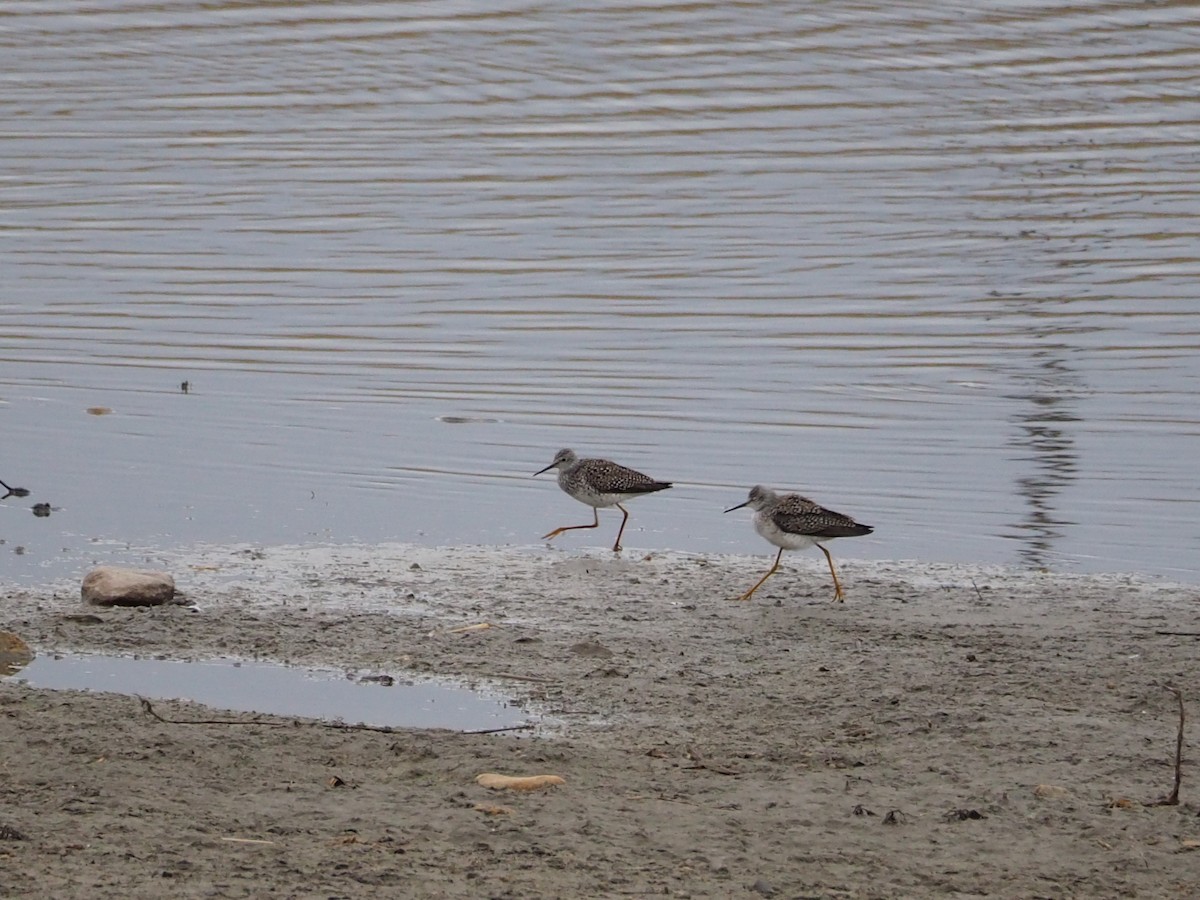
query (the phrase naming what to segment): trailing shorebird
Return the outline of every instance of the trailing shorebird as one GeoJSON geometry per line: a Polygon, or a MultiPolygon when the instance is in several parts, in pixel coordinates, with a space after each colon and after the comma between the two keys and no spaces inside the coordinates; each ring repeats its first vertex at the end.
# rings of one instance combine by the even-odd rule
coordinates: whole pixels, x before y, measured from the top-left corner
{"type": "Polygon", "coordinates": [[[778,495],[770,489],[760,485],[752,488],[746,501],[724,511],[729,512],[746,506],[755,510],[754,523],[757,532],[772,544],[780,548],[773,565],[759,581],[736,599],[747,600],[779,568],[783,550],[803,550],[816,545],[824,554],[829,564],[835,587],[835,600],[843,602],[843,593],[834,568],[832,557],[822,542],[837,538],[867,535],[873,532],[873,527],[858,523],[850,517],[830,510],[799,494],[778,495]]]}
{"type": "Polygon", "coordinates": [[[622,550],[620,540],[630,513],[620,504],[636,497],[670,488],[673,484],[654,480],[642,473],[605,459],[591,458],[579,458],[572,449],[561,449],[550,464],[538,471],[535,476],[552,469],[558,469],[557,479],[561,489],[575,499],[593,508],[594,520],[592,524],[559,527],[543,536],[544,540],[552,539],[565,531],[599,527],[598,509],[616,506],[624,515],[613,548],[614,553],[622,550]]]}

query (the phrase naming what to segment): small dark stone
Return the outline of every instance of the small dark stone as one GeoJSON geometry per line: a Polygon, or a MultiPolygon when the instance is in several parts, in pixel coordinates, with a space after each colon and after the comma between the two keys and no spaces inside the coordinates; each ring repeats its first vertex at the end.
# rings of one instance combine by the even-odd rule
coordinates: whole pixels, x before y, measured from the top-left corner
{"type": "Polygon", "coordinates": [[[772,897],[778,894],[778,889],[763,879],[758,879],[750,886],[750,890],[764,897],[772,897]]]}
{"type": "Polygon", "coordinates": [[[364,675],[359,678],[359,683],[373,683],[389,687],[395,685],[395,677],[389,674],[377,674],[375,675],[364,675]]]}

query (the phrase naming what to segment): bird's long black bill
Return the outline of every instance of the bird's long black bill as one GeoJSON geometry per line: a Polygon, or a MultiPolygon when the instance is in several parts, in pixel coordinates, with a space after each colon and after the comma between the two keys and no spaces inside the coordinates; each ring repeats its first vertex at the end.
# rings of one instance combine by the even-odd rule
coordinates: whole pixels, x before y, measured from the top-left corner
{"type": "Polygon", "coordinates": [[[532,477],[535,477],[549,470],[554,467],[554,462],[535,473],[532,477]]]}
{"type": "Polygon", "coordinates": [[[750,501],[747,501],[742,503],[724,510],[725,513],[727,513],[747,506],[750,501]]]}

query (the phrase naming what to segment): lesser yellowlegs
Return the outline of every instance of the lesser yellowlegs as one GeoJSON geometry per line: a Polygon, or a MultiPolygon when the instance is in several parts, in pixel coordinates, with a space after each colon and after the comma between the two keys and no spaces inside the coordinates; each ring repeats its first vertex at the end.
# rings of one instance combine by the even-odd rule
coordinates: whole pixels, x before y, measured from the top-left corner
{"type": "Polygon", "coordinates": [[[764,486],[755,486],[750,491],[748,500],[724,511],[729,512],[746,506],[755,510],[754,523],[757,532],[771,543],[780,548],[773,565],[759,581],[736,599],[747,600],[779,567],[784,549],[799,550],[815,545],[823,552],[829,564],[835,587],[835,600],[843,602],[843,594],[830,553],[821,543],[836,538],[867,535],[873,532],[873,527],[858,523],[850,517],[827,509],[807,498],[797,494],[779,495],[764,486]]]}
{"type": "Polygon", "coordinates": [[[559,527],[543,536],[543,540],[549,540],[566,531],[599,527],[598,509],[616,506],[624,515],[613,548],[614,553],[621,550],[620,540],[630,513],[620,504],[636,497],[670,488],[673,484],[655,480],[637,471],[605,459],[591,458],[579,458],[572,449],[562,449],[555,456],[552,463],[537,472],[535,476],[552,469],[558,469],[557,479],[561,489],[575,499],[593,508],[594,520],[592,524],[559,527]]]}

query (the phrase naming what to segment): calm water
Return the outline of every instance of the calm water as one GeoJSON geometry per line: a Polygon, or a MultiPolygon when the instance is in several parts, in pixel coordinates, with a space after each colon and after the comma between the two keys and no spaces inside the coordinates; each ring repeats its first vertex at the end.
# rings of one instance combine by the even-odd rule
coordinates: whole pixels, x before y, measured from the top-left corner
{"type": "MultiPolygon", "coordinates": [[[[79,573],[87,561],[201,541],[534,544],[542,532],[591,516],[536,472],[563,445],[616,458],[679,486],[635,504],[626,546],[767,554],[745,517],[721,516],[755,482],[797,489],[877,527],[875,535],[840,545],[839,556],[1006,563],[1070,571],[1127,570],[1200,582],[1200,298],[1200,10],[1191,4],[1134,2],[848,3],[274,3],[30,0],[0,6],[0,478],[34,492],[0,504],[0,580],[23,583],[79,573]],[[29,514],[39,500],[58,507],[47,519],[29,514]]],[[[619,514],[606,513],[603,533],[566,535],[566,548],[609,542],[619,514]]]]}
{"type": "Polygon", "coordinates": [[[256,662],[225,660],[194,662],[86,654],[40,655],[10,679],[38,688],[95,691],[141,696],[157,699],[183,699],[203,703],[217,709],[342,721],[346,723],[408,728],[446,728],[457,730],[504,728],[536,723],[539,717],[523,711],[516,702],[490,692],[476,691],[457,684],[428,681],[408,683],[401,678],[389,683],[353,680],[343,673],[256,662]]]}

